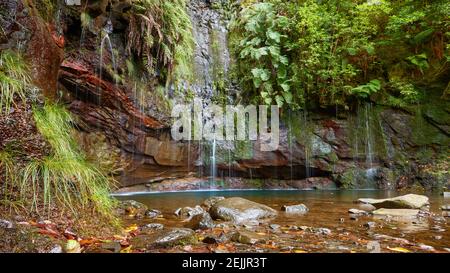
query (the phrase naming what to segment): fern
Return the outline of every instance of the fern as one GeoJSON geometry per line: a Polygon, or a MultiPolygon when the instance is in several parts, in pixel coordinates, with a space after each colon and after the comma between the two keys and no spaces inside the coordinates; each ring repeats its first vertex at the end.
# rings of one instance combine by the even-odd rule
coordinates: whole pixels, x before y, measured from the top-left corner
{"type": "Polygon", "coordinates": [[[190,66],[192,58],[193,49],[192,24],[186,10],[186,0],[171,0],[167,1],[155,0],[137,0],[133,2],[133,8],[131,13],[128,33],[127,51],[134,54],[139,57],[146,66],[149,73],[156,74],[159,69],[169,82],[173,77],[178,78],[189,78],[191,71],[190,66]]]}

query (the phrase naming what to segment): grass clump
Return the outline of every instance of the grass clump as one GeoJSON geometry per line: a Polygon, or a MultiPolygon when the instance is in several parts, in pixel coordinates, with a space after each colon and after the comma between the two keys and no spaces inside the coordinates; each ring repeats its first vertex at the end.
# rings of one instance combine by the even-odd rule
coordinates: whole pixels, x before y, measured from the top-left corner
{"type": "Polygon", "coordinates": [[[11,107],[14,103],[15,96],[24,101],[26,97],[26,90],[30,87],[31,79],[28,73],[29,69],[22,56],[18,53],[11,50],[5,50],[0,53],[0,114],[9,113],[11,107]]]}
{"type": "Polygon", "coordinates": [[[92,164],[88,162],[83,154],[78,148],[74,139],[71,134],[72,126],[71,127],[72,119],[68,111],[61,106],[52,104],[47,104],[41,109],[34,107],[34,118],[39,132],[44,136],[51,146],[52,150],[51,154],[41,159],[36,159],[29,162],[23,170],[23,174],[20,180],[20,192],[23,197],[32,195],[31,206],[31,210],[39,210],[39,202],[43,200],[44,208],[49,208],[50,204],[55,201],[71,211],[76,215],[77,213],[77,208],[85,208],[92,206],[98,212],[104,215],[109,215],[114,206],[114,202],[109,196],[110,189],[113,179],[105,175],[92,164]]]}
{"type": "Polygon", "coordinates": [[[18,204],[27,212],[40,214],[45,213],[51,214],[51,210],[56,209],[61,212],[68,211],[77,218],[82,211],[92,211],[110,219],[113,223],[117,220],[111,215],[115,205],[115,201],[109,195],[115,180],[97,168],[94,164],[89,162],[79,148],[72,134],[72,117],[63,106],[47,103],[43,107],[33,106],[33,114],[37,129],[51,146],[51,152],[44,157],[29,159],[18,158],[14,153],[7,150],[0,151],[0,174],[4,179],[2,185],[3,204],[7,205],[18,204]]]}

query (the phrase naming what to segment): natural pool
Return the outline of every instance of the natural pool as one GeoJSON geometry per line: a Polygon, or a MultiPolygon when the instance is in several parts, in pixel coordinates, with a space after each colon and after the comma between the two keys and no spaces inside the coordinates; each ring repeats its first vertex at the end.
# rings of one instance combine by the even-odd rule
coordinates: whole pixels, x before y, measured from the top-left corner
{"type": "MultiPolygon", "coordinates": [[[[271,251],[342,252],[348,252],[352,251],[367,252],[372,250],[367,244],[380,244],[380,251],[418,252],[425,251],[446,251],[445,248],[450,248],[450,235],[447,218],[442,217],[440,207],[445,204],[450,204],[450,199],[437,194],[429,194],[431,217],[408,218],[384,217],[368,215],[364,216],[353,217],[347,212],[351,208],[359,208],[360,204],[353,202],[359,198],[387,198],[400,195],[400,193],[392,191],[364,190],[327,190],[323,191],[315,190],[306,191],[292,190],[232,190],[228,191],[204,191],[130,194],[115,196],[121,200],[131,199],[142,203],[153,209],[160,210],[163,214],[163,218],[153,219],[126,219],[129,224],[134,223],[140,225],[157,222],[169,227],[183,227],[186,223],[173,213],[177,208],[198,205],[211,196],[240,197],[269,206],[279,212],[277,217],[268,221],[264,221],[256,226],[245,225],[241,226],[235,225],[226,226],[220,231],[248,230],[265,236],[272,247],[267,247],[267,243],[261,245],[245,246],[238,246],[234,251],[252,252],[257,251],[271,251]],[[283,205],[290,205],[304,203],[310,210],[304,214],[288,214],[280,210],[283,205]],[[316,232],[322,228],[329,229],[331,233],[316,232]],[[279,225],[279,228],[271,228],[273,224],[279,225]],[[368,222],[375,224],[369,228],[368,222]],[[293,226],[302,228],[292,229],[293,226]]],[[[210,232],[221,233],[218,228],[210,232]]],[[[202,231],[202,236],[209,232],[202,231]]]]}

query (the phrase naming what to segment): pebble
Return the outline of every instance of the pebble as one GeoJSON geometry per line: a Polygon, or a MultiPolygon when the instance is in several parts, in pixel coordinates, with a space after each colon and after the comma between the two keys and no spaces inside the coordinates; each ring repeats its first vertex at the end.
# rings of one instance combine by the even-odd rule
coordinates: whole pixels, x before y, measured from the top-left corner
{"type": "Polygon", "coordinates": [[[4,219],[0,219],[0,228],[8,229],[12,229],[14,227],[13,223],[9,221],[4,219]]]}
{"type": "Polygon", "coordinates": [[[164,225],[159,223],[150,223],[145,225],[140,229],[145,230],[147,229],[152,230],[162,230],[164,227],[164,225]]]}
{"type": "Polygon", "coordinates": [[[448,211],[450,210],[450,205],[443,205],[442,207],[441,205],[441,210],[448,211]]]}
{"type": "Polygon", "coordinates": [[[155,218],[160,216],[161,215],[162,215],[161,211],[153,209],[150,209],[145,211],[145,216],[149,218],[155,218]]]}
{"type": "Polygon", "coordinates": [[[427,245],[423,244],[419,244],[420,249],[429,251],[433,251],[435,250],[434,247],[427,245]]]}
{"type": "Polygon", "coordinates": [[[280,227],[280,225],[276,224],[270,224],[269,227],[274,230],[281,228],[280,227]]]}
{"type": "Polygon", "coordinates": [[[352,208],[351,210],[350,208],[348,212],[351,214],[364,215],[368,214],[366,211],[352,208]]]}
{"type": "Polygon", "coordinates": [[[363,225],[363,226],[370,229],[370,228],[374,228],[376,225],[376,223],[374,222],[368,222],[363,225]]]}
{"type": "Polygon", "coordinates": [[[63,250],[61,246],[60,245],[56,245],[47,253],[63,253],[63,250]]]}
{"type": "Polygon", "coordinates": [[[329,235],[331,234],[331,230],[327,228],[319,228],[314,231],[317,233],[323,235],[329,235]]]}

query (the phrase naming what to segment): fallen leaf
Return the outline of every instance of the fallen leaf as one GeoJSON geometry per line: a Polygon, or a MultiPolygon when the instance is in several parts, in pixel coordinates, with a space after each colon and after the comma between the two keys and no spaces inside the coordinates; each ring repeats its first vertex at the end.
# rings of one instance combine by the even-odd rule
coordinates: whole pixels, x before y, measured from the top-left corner
{"type": "Polygon", "coordinates": [[[410,250],[400,247],[396,247],[390,248],[392,247],[387,247],[389,250],[397,252],[407,253],[411,252],[410,250]]]}
{"type": "Polygon", "coordinates": [[[131,231],[136,231],[138,228],[139,227],[135,224],[132,225],[124,229],[125,232],[128,233],[133,232],[131,231]]]}
{"type": "Polygon", "coordinates": [[[296,249],[295,248],[294,253],[306,253],[308,252],[300,249],[296,249]]]}
{"type": "Polygon", "coordinates": [[[131,253],[132,251],[132,245],[129,246],[121,250],[120,253],[131,253]]]}

